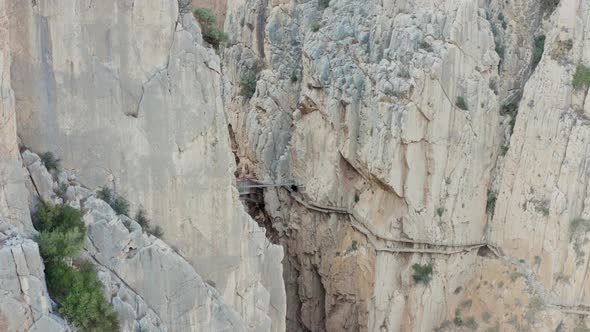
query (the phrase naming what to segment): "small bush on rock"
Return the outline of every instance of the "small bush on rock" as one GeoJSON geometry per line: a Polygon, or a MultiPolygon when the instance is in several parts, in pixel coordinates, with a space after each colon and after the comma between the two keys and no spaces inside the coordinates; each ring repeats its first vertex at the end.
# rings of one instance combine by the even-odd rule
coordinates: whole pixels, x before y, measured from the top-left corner
{"type": "Polygon", "coordinates": [[[489,190],[487,194],[486,210],[487,214],[491,215],[492,219],[494,215],[494,214],[497,197],[497,195],[495,191],[489,190]]]}
{"type": "Polygon", "coordinates": [[[321,24],[319,20],[316,20],[311,23],[311,28],[312,32],[316,32],[320,30],[321,26],[321,24]]]}
{"type": "Polygon", "coordinates": [[[129,203],[123,198],[113,193],[111,189],[104,186],[98,193],[98,198],[104,201],[111,206],[111,207],[118,215],[122,215],[129,216],[129,203]]]}
{"type": "Polygon", "coordinates": [[[416,263],[417,264],[412,265],[412,269],[414,270],[413,278],[416,283],[419,283],[428,284],[431,279],[432,275],[433,268],[431,263],[425,264],[424,265],[416,263]]]}
{"type": "Polygon", "coordinates": [[[240,92],[241,96],[245,97],[249,99],[253,97],[255,93],[256,89],[257,82],[255,73],[251,72],[247,72],[247,73],[242,74],[240,81],[241,90],[240,92]]]}
{"type": "Polygon", "coordinates": [[[322,10],[326,9],[328,6],[329,8],[330,0],[318,0],[318,7],[322,10]]]}
{"type": "Polygon", "coordinates": [[[217,49],[221,44],[226,42],[228,37],[222,29],[216,26],[217,18],[212,9],[203,7],[195,10],[193,14],[200,24],[202,29],[202,33],[203,39],[217,49]]]}
{"type": "Polygon", "coordinates": [[[40,155],[40,157],[43,164],[48,171],[57,170],[58,170],[60,166],[59,159],[55,157],[55,155],[51,152],[46,152],[40,155]]]}
{"type": "Polygon", "coordinates": [[[541,35],[534,38],[534,44],[532,56],[532,65],[534,69],[537,66],[541,59],[544,51],[545,41],[546,38],[545,35],[541,35]]]}
{"type": "Polygon", "coordinates": [[[149,220],[146,215],[144,210],[143,209],[139,209],[136,214],[135,219],[137,223],[141,226],[143,231],[147,233],[156,237],[161,238],[164,234],[164,233],[161,227],[159,226],[152,227],[149,220]]]}
{"type": "Polygon", "coordinates": [[[458,96],[456,100],[456,106],[462,110],[468,110],[468,107],[464,97],[462,96],[458,96]]]}
{"type": "Polygon", "coordinates": [[[573,78],[573,87],[578,90],[588,88],[590,85],[590,67],[588,67],[584,65],[579,64],[576,69],[576,71],[573,78]]]}

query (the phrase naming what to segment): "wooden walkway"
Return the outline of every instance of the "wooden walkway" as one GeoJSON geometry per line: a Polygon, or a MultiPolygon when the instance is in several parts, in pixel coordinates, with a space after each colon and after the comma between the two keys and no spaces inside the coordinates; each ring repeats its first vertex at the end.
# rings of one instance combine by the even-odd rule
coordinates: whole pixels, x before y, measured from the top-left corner
{"type": "Polygon", "coordinates": [[[377,251],[396,253],[420,253],[429,254],[450,255],[468,252],[482,248],[486,248],[497,257],[501,257],[502,253],[496,246],[486,242],[464,243],[460,244],[448,243],[435,243],[425,240],[416,240],[390,237],[379,235],[378,232],[371,228],[370,223],[366,222],[356,211],[343,207],[334,207],[322,205],[313,202],[309,202],[302,194],[295,192],[288,187],[285,187],[294,201],[310,210],[327,214],[337,214],[349,216],[353,228],[364,234],[377,251]]]}

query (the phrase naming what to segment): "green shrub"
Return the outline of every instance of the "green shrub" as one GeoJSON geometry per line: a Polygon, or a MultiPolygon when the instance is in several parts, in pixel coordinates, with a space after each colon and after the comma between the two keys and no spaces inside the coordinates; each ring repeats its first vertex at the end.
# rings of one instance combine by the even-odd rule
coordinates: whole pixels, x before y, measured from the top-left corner
{"type": "Polygon", "coordinates": [[[257,82],[255,73],[251,72],[247,72],[247,73],[242,74],[240,81],[241,90],[240,92],[241,96],[245,97],[248,99],[252,98],[254,95],[256,90],[257,82]]]}
{"type": "Polygon", "coordinates": [[[546,14],[544,15],[549,15],[554,12],[560,1],[561,0],[541,0],[541,10],[546,14]]]}
{"type": "Polygon", "coordinates": [[[311,30],[314,32],[318,32],[321,27],[321,22],[318,20],[316,20],[311,23],[311,30]]]}
{"type": "Polygon", "coordinates": [[[412,269],[414,270],[413,278],[416,283],[421,283],[428,284],[432,277],[433,268],[431,263],[425,264],[424,265],[416,263],[416,264],[412,265],[412,269]]]}
{"type": "Polygon", "coordinates": [[[86,229],[85,225],[81,219],[80,211],[67,205],[62,205],[53,207],[47,204],[42,202],[35,217],[35,227],[39,232],[36,238],[41,255],[46,261],[57,261],[67,257],[76,256],[83,247],[86,229]]]}
{"type": "Polygon", "coordinates": [[[160,238],[162,237],[164,233],[161,227],[159,226],[152,227],[149,220],[145,214],[145,212],[143,209],[139,209],[136,214],[135,219],[137,223],[141,226],[143,231],[156,237],[160,238]]]}
{"type": "Polygon", "coordinates": [[[474,317],[469,317],[465,322],[465,326],[470,329],[475,330],[476,330],[478,326],[477,322],[476,322],[474,317]]]}
{"type": "Polygon", "coordinates": [[[493,219],[494,214],[497,197],[497,193],[491,190],[488,190],[487,194],[486,209],[486,213],[490,215],[493,219]]]}
{"type": "Polygon", "coordinates": [[[156,226],[152,228],[151,227],[148,229],[148,233],[158,238],[162,238],[164,234],[164,233],[161,227],[160,226],[156,226]]]}
{"type": "Polygon", "coordinates": [[[45,270],[48,289],[51,296],[56,302],[58,306],[58,311],[74,325],[83,331],[119,331],[119,325],[116,314],[114,313],[112,305],[107,302],[104,295],[103,288],[91,263],[86,262],[81,265],[79,269],[73,268],[62,262],[52,262],[46,264],[45,270]]]}
{"type": "Polygon", "coordinates": [[[224,31],[220,28],[216,26],[217,18],[215,14],[212,9],[202,7],[197,9],[193,13],[195,17],[199,22],[202,28],[202,33],[203,39],[217,49],[221,44],[226,42],[228,38],[224,31]]]}
{"type": "Polygon", "coordinates": [[[119,196],[114,194],[111,189],[107,187],[103,187],[98,193],[98,198],[104,201],[111,206],[111,207],[118,215],[122,215],[129,216],[129,203],[123,198],[119,196]]]}
{"type": "Polygon", "coordinates": [[[464,97],[462,96],[458,96],[456,99],[456,106],[461,109],[464,110],[468,110],[468,107],[464,97]]]}
{"type": "Polygon", "coordinates": [[[590,220],[585,219],[581,218],[575,218],[570,221],[569,230],[570,241],[574,239],[577,235],[581,234],[582,235],[589,231],[590,231],[590,220]]]}
{"type": "Polygon", "coordinates": [[[504,45],[500,42],[497,42],[495,48],[496,53],[497,53],[500,58],[501,61],[505,60],[504,59],[505,53],[505,49],[504,45]]]}
{"type": "Polygon", "coordinates": [[[541,35],[534,38],[534,43],[532,55],[532,65],[534,69],[537,66],[541,59],[544,51],[545,41],[546,38],[545,35],[541,35]]]}
{"type": "Polygon", "coordinates": [[[53,153],[51,152],[46,152],[40,155],[40,157],[43,164],[48,171],[57,170],[58,170],[60,166],[59,159],[55,157],[53,153]]]}
{"type": "Polygon", "coordinates": [[[483,313],[482,318],[484,321],[485,322],[489,322],[492,317],[492,315],[487,311],[483,313]]]}
{"type": "Polygon", "coordinates": [[[294,83],[298,81],[298,79],[297,72],[295,71],[293,71],[290,78],[291,82],[294,83]]]}
{"type": "Polygon", "coordinates": [[[588,88],[590,85],[590,67],[588,67],[584,65],[579,64],[576,69],[576,71],[573,78],[573,82],[572,83],[574,88],[578,90],[588,88]]]}
{"type": "Polygon", "coordinates": [[[327,8],[328,7],[329,7],[330,0],[318,0],[318,5],[319,9],[323,10],[327,8]]]}
{"type": "Polygon", "coordinates": [[[455,311],[455,316],[453,321],[456,326],[463,326],[464,324],[464,323],[460,309],[457,308],[455,311]]]}
{"type": "Polygon", "coordinates": [[[422,49],[423,49],[428,52],[432,52],[433,50],[431,44],[424,40],[423,40],[419,43],[419,47],[422,49]]]}

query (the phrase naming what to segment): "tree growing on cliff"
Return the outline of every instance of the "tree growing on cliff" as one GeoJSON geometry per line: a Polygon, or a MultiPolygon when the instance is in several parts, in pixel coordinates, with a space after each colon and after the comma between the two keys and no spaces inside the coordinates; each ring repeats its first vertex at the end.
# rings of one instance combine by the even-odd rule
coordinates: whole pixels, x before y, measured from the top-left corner
{"type": "Polygon", "coordinates": [[[36,237],[45,266],[45,276],[49,293],[57,303],[58,311],[74,325],[82,331],[119,331],[118,321],[111,304],[106,301],[102,285],[92,264],[84,261],[79,267],[67,265],[66,261],[78,257],[83,246],[87,228],[82,220],[80,211],[67,205],[59,205],[53,206],[47,203],[41,202],[35,218],[35,226],[40,234],[36,237]]]}
{"type": "Polygon", "coordinates": [[[85,225],[82,221],[80,211],[67,205],[57,206],[52,206],[41,201],[39,209],[35,217],[35,227],[39,232],[36,240],[39,245],[41,255],[45,261],[59,261],[67,257],[72,257],[78,255],[83,246],[86,229],[85,225]]]}
{"type": "Polygon", "coordinates": [[[213,11],[209,8],[202,7],[196,9],[193,14],[200,24],[202,29],[202,35],[204,40],[210,44],[217,50],[221,44],[227,41],[227,34],[220,28],[216,26],[217,18],[213,11]]]}
{"type": "Polygon", "coordinates": [[[241,75],[240,84],[241,89],[240,92],[241,96],[245,97],[248,99],[252,98],[254,95],[256,90],[257,82],[256,78],[256,74],[252,72],[247,72],[241,75]]]}

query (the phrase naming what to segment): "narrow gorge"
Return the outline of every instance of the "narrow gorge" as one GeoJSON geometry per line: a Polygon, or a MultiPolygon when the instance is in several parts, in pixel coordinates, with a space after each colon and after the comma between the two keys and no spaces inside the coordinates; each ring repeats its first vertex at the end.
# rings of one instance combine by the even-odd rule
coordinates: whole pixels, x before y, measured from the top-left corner
{"type": "Polygon", "coordinates": [[[590,331],[590,56],[590,0],[62,0],[0,0],[0,332],[9,331],[420,331],[550,331],[590,331]],[[104,296],[104,303],[74,294],[83,284],[104,296]],[[68,284],[67,270],[86,277],[68,284]],[[50,233],[67,223],[76,224],[62,234],[50,233]]]}

